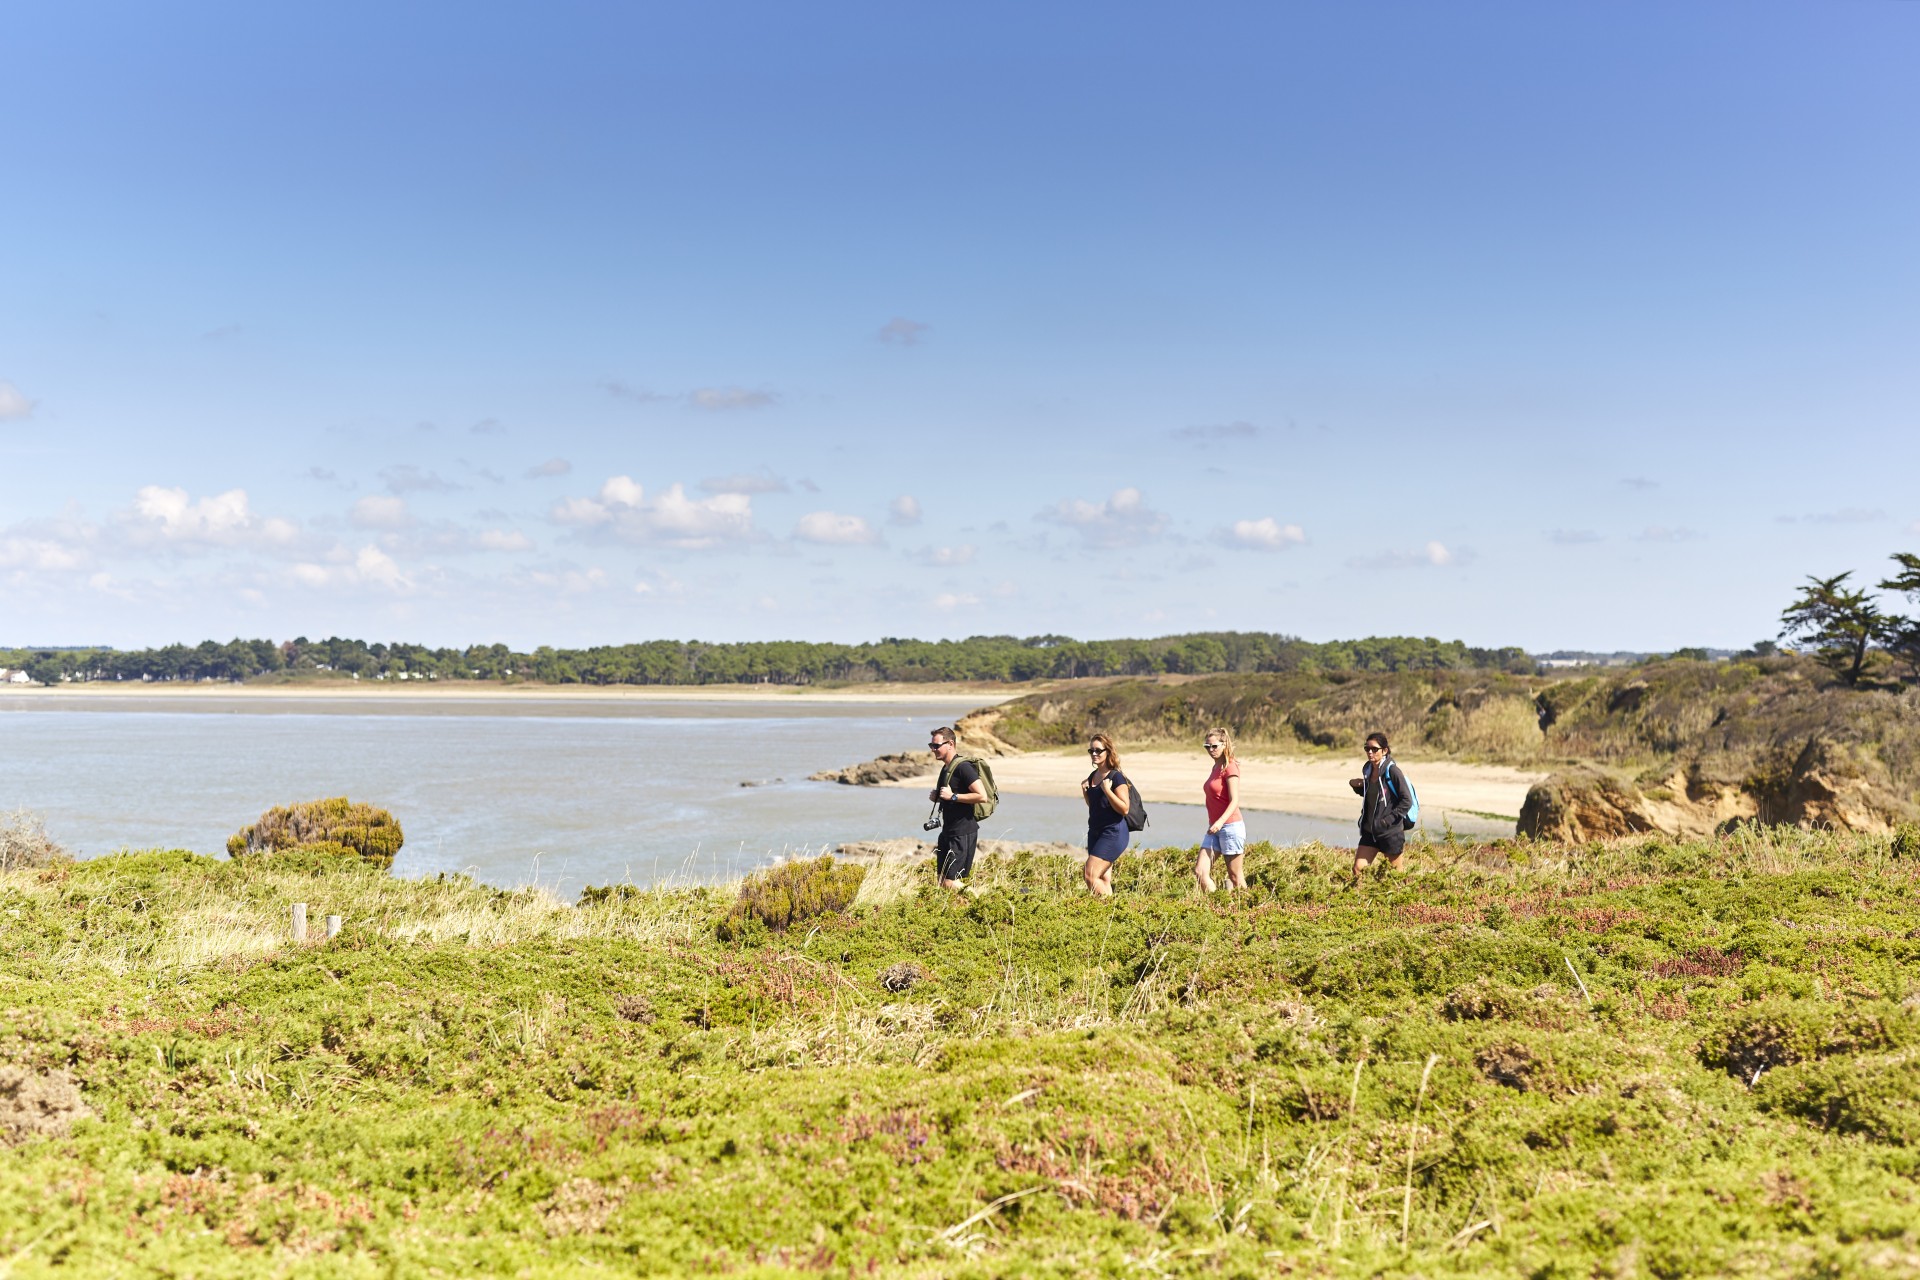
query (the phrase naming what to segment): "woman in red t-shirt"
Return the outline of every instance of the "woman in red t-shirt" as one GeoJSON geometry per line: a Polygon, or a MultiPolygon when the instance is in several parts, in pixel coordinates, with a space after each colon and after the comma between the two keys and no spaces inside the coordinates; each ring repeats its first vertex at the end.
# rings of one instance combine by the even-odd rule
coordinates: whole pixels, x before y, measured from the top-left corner
{"type": "Polygon", "coordinates": [[[1212,894],[1217,888],[1211,872],[1215,859],[1224,859],[1230,891],[1245,889],[1243,859],[1247,831],[1238,804],[1239,765],[1234,755],[1230,732],[1224,728],[1212,728],[1206,731],[1203,745],[1214,765],[1202,789],[1209,821],[1194,868],[1196,881],[1203,894],[1212,894]]]}

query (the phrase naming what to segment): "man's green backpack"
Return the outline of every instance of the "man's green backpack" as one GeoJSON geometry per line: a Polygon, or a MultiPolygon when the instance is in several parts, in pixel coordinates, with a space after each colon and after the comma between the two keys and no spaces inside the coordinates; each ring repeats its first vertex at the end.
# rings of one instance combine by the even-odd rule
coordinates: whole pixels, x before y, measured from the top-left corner
{"type": "Polygon", "coordinates": [[[943,772],[940,785],[947,786],[952,770],[962,763],[973,764],[980,776],[986,798],[972,806],[975,821],[984,820],[992,815],[998,804],[997,788],[990,766],[982,758],[957,756],[950,766],[943,772]]]}

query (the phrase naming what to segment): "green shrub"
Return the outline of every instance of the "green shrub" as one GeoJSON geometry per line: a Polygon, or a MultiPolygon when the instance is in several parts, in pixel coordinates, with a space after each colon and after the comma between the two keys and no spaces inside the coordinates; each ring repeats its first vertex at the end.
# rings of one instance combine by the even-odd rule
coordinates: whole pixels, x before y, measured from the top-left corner
{"type": "Polygon", "coordinates": [[[258,853],[281,853],[304,847],[332,846],[382,868],[390,867],[404,839],[401,827],[388,811],[363,803],[352,803],[345,796],[272,808],[257,821],[229,838],[226,850],[235,858],[258,853]]]}
{"type": "Polygon", "coordinates": [[[1890,853],[1897,858],[1920,858],[1920,823],[1907,822],[1901,824],[1895,829],[1890,842],[1890,853]]]}
{"type": "Polygon", "coordinates": [[[829,855],[815,860],[787,862],[744,879],[738,900],[717,929],[722,940],[735,941],[751,935],[753,922],[776,933],[828,913],[844,912],[852,903],[866,874],[864,866],[837,862],[829,855]]]}
{"type": "Polygon", "coordinates": [[[1911,1051],[1878,1058],[1845,1057],[1785,1068],[1764,1078],[1755,1089],[1760,1109],[1794,1115],[1829,1131],[1859,1134],[1879,1143],[1920,1147],[1920,1062],[1911,1051]]]}

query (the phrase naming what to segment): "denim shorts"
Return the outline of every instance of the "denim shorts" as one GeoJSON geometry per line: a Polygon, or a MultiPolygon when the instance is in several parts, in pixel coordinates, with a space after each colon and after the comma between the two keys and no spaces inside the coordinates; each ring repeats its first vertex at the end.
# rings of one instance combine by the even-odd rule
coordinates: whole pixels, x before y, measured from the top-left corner
{"type": "Polygon", "coordinates": [[[1217,832],[1207,832],[1200,843],[1201,849],[1229,859],[1243,855],[1246,841],[1246,828],[1243,820],[1226,824],[1217,832]]]}

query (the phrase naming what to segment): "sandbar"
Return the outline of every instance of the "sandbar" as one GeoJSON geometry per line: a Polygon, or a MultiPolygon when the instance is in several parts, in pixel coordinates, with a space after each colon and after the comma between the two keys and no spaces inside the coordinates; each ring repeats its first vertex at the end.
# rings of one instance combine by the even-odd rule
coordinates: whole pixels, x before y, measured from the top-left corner
{"type": "MultiPolygon", "coordinates": [[[[1460,831],[1510,833],[1528,790],[1548,775],[1500,766],[1409,759],[1401,762],[1420,795],[1423,828],[1431,835],[1449,823],[1460,831]]],[[[1346,781],[1360,774],[1358,760],[1251,755],[1241,758],[1240,795],[1244,808],[1331,819],[1358,819],[1359,802],[1346,781]]],[[[1192,752],[1141,750],[1125,753],[1122,771],[1136,780],[1148,802],[1199,804],[1209,764],[1192,752]]],[[[1075,798],[1088,771],[1085,755],[1033,754],[991,758],[996,785],[1005,793],[1075,798]]],[[[931,783],[930,776],[880,785],[923,789],[931,783]]]]}
{"type": "Polygon", "coordinates": [[[826,687],[760,684],[672,685],[595,685],[499,684],[457,681],[388,681],[366,680],[300,684],[245,684],[205,681],[88,681],[48,686],[0,685],[0,698],[36,704],[45,709],[96,699],[131,698],[170,702],[240,699],[255,701],[326,702],[346,699],[428,703],[438,701],[686,702],[868,704],[949,703],[967,710],[1005,702],[1037,690],[1032,687],[982,686],[948,683],[883,683],[826,687]]]}

